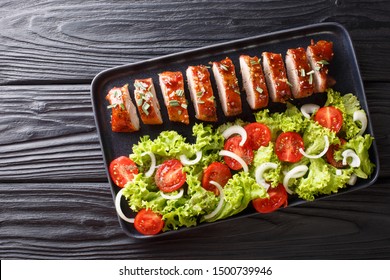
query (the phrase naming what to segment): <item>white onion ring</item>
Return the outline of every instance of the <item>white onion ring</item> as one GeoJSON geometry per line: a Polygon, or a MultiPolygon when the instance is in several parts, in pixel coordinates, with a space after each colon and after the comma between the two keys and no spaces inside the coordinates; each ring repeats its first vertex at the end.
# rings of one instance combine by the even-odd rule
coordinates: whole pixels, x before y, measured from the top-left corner
{"type": "Polygon", "coordinates": [[[310,119],[310,114],[312,114],[321,107],[316,104],[304,104],[301,108],[300,110],[304,117],[310,119]]]}
{"type": "Polygon", "coordinates": [[[322,152],[316,155],[308,155],[301,147],[299,150],[300,153],[306,157],[309,158],[313,159],[323,157],[321,156],[325,155],[329,148],[329,140],[327,136],[326,135],[324,136],[325,146],[322,152]]]}
{"type": "Polygon", "coordinates": [[[366,114],[362,111],[355,111],[353,115],[353,121],[356,122],[356,121],[360,121],[362,127],[361,128],[358,134],[359,135],[363,135],[363,134],[367,127],[367,118],[366,114]]]}
{"type": "Polygon", "coordinates": [[[348,158],[352,158],[352,160],[350,164],[348,164],[352,167],[359,167],[361,163],[360,159],[355,152],[351,149],[346,149],[342,154],[343,158],[342,163],[343,165],[347,165],[347,160],[348,158]]]}
{"type": "Polygon", "coordinates": [[[270,186],[270,184],[266,183],[263,177],[263,174],[266,170],[271,169],[275,169],[279,166],[275,163],[269,162],[267,162],[260,165],[260,166],[256,168],[255,173],[256,182],[260,185],[262,185],[267,191],[270,186]]]}
{"type": "Polygon", "coordinates": [[[151,152],[145,152],[141,154],[141,156],[148,155],[150,156],[151,160],[151,165],[149,169],[145,174],[145,177],[151,177],[153,174],[156,168],[156,160],[155,155],[151,152]]]}
{"type": "Polygon", "coordinates": [[[247,140],[247,134],[246,130],[242,127],[238,125],[234,125],[226,129],[222,134],[222,136],[226,139],[230,137],[231,135],[235,134],[239,134],[241,137],[241,142],[240,140],[239,146],[243,146],[247,140]]]}
{"type": "Polygon", "coordinates": [[[357,180],[357,176],[356,174],[352,174],[350,178],[347,183],[349,185],[353,185],[355,184],[357,180]]]}
{"type": "Polygon", "coordinates": [[[192,160],[189,160],[184,154],[180,156],[180,160],[182,164],[188,166],[188,165],[192,165],[196,164],[200,161],[202,157],[202,153],[201,151],[197,151],[196,154],[196,158],[192,160]]]}
{"type": "Polygon", "coordinates": [[[305,175],[308,170],[308,167],[305,165],[299,165],[290,170],[285,176],[283,181],[283,185],[288,193],[290,194],[294,193],[288,188],[288,183],[291,178],[299,178],[305,175]]]}
{"type": "Polygon", "coordinates": [[[120,218],[129,223],[134,223],[134,218],[130,218],[126,217],[122,211],[122,210],[120,205],[123,192],[125,189],[126,188],[122,188],[117,194],[115,200],[115,207],[118,214],[120,218]]]}
{"type": "Polygon", "coordinates": [[[221,150],[219,153],[220,156],[225,156],[230,157],[235,160],[239,162],[241,165],[244,171],[244,172],[248,172],[249,170],[248,166],[244,160],[236,154],[230,151],[226,150],[221,150]]]}
{"type": "Polygon", "coordinates": [[[169,200],[176,200],[182,197],[184,192],[184,190],[185,189],[181,188],[178,193],[179,194],[173,195],[168,195],[163,192],[160,192],[161,196],[166,199],[169,200]]]}
{"type": "Polygon", "coordinates": [[[212,181],[208,182],[218,188],[220,194],[219,197],[220,198],[217,206],[212,212],[204,216],[205,219],[207,220],[212,218],[216,215],[218,214],[221,209],[223,205],[224,199],[224,192],[222,186],[218,183],[214,181],[210,180],[212,181]]]}

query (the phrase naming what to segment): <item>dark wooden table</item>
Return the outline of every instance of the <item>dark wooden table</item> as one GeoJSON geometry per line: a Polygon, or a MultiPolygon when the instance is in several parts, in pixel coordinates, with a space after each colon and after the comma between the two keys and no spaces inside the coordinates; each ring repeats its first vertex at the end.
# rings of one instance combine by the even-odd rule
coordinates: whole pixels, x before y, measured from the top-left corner
{"type": "Polygon", "coordinates": [[[390,125],[390,1],[384,1],[227,1],[86,1],[0,1],[0,259],[9,259],[368,259],[390,259],[390,125]],[[145,240],[132,239],[124,234],[118,222],[105,172],[91,105],[90,84],[93,77],[103,69],[176,52],[318,22],[338,22],[346,27],[352,38],[363,79],[380,156],[381,168],[379,178],[375,184],[362,190],[278,211],[260,219],[256,216],[228,223],[223,223],[164,238],[145,240]]]}

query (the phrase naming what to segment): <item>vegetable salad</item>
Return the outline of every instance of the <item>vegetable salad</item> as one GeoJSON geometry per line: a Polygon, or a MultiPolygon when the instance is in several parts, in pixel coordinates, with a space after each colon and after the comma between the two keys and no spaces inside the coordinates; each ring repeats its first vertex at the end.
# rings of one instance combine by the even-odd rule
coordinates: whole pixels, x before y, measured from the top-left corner
{"type": "MultiPolygon", "coordinates": [[[[288,203],[288,198],[282,199],[281,191],[310,201],[319,196],[336,193],[341,189],[353,184],[357,178],[366,179],[371,175],[375,167],[369,158],[369,150],[373,140],[372,136],[364,133],[366,125],[366,116],[356,96],[352,94],[342,95],[330,88],[327,92],[328,98],[323,108],[314,107],[308,112],[289,104],[285,112],[271,113],[266,109],[255,113],[256,122],[265,126],[270,133],[270,139],[250,148],[251,157],[243,158],[247,169],[239,163],[238,168],[232,168],[228,161],[236,161],[225,154],[227,141],[234,136],[227,139],[226,131],[231,127],[244,127],[249,124],[239,119],[234,123],[225,124],[215,129],[211,125],[195,124],[191,130],[196,138],[195,143],[190,143],[182,136],[175,131],[164,131],[154,140],[146,136],[141,137],[139,143],[133,146],[133,151],[129,158],[137,165],[137,172],[132,172],[131,179],[127,180],[121,193],[126,199],[132,211],[139,212],[147,210],[157,214],[162,221],[161,226],[162,231],[173,230],[183,227],[191,227],[203,222],[211,222],[229,217],[239,213],[248,207],[252,201],[255,209],[261,212],[261,203],[269,201],[278,192],[278,203],[268,213],[288,203]],[[206,169],[215,162],[229,166],[231,170],[222,185],[208,180],[219,188],[205,187],[204,178],[206,169]],[[170,189],[168,193],[159,183],[159,176],[167,180],[182,180],[177,189],[170,189]],[[170,160],[181,161],[180,173],[160,169],[170,160]],[[298,143],[292,136],[300,136],[298,143]]],[[[237,142],[233,153],[247,147],[237,142]]],[[[254,139],[253,135],[247,135],[247,139],[254,139]]],[[[244,155],[236,152],[239,157],[244,155]]]]}

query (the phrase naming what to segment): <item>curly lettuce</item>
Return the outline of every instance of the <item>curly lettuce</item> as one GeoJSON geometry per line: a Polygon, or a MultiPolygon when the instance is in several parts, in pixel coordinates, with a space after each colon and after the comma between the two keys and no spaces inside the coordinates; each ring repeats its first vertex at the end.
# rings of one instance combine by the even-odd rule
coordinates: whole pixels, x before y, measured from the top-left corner
{"type": "MultiPolygon", "coordinates": [[[[358,99],[352,94],[343,95],[333,90],[328,90],[328,97],[325,106],[334,106],[342,112],[343,118],[343,126],[338,134],[320,125],[311,118],[306,119],[297,107],[288,103],[286,112],[270,113],[267,109],[256,112],[255,117],[256,121],[265,124],[270,128],[273,140],[266,146],[254,151],[254,160],[249,166],[249,172],[234,172],[233,176],[224,187],[224,196],[221,209],[213,217],[206,219],[207,215],[215,210],[219,203],[220,198],[213,193],[204,189],[201,184],[203,172],[212,162],[218,161],[223,162],[223,158],[218,154],[223,148],[225,140],[221,132],[233,125],[246,125],[244,121],[238,119],[233,123],[225,123],[215,130],[211,125],[197,124],[193,125],[193,135],[196,139],[194,143],[189,143],[186,138],[174,131],[163,131],[154,141],[147,136],[141,137],[138,143],[133,146],[133,153],[129,156],[138,165],[140,173],[136,175],[133,181],[127,184],[123,193],[127,200],[131,209],[136,212],[146,208],[162,215],[164,222],[164,231],[194,226],[201,222],[211,222],[233,216],[247,208],[250,201],[256,198],[264,198],[268,196],[267,192],[262,185],[257,183],[255,177],[256,168],[265,163],[271,162],[276,164],[276,168],[266,170],[263,174],[264,180],[274,187],[282,183],[286,173],[299,165],[306,165],[309,169],[303,177],[290,179],[288,183],[291,191],[299,197],[306,200],[313,200],[319,196],[332,194],[347,186],[348,182],[353,174],[364,179],[369,177],[374,170],[375,166],[369,159],[369,150],[373,141],[373,137],[367,134],[359,137],[360,124],[353,121],[354,112],[362,111],[358,99]],[[340,144],[340,136],[346,139],[346,143],[334,154],[335,160],[342,160],[342,152],[347,149],[352,149],[358,156],[361,162],[360,166],[356,167],[345,166],[339,169],[328,163],[325,156],[318,158],[303,157],[298,163],[288,163],[280,161],[275,153],[275,145],[274,141],[280,132],[296,131],[303,137],[305,154],[316,155],[324,151],[326,136],[331,146],[340,144]],[[155,155],[157,164],[161,164],[165,160],[174,158],[179,159],[182,154],[192,159],[198,150],[202,152],[202,157],[198,163],[190,166],[184,166],[183,170],[186,174],[186,183],[183,196],[174,200],[164,198],[156,185],[154,176],[147,178],[144,174],[150,167],[151,162],[150,157],[146,152],[151,152],[155,155]]],[[[178,194],[176,190],[172,195],[178,194]]]]}

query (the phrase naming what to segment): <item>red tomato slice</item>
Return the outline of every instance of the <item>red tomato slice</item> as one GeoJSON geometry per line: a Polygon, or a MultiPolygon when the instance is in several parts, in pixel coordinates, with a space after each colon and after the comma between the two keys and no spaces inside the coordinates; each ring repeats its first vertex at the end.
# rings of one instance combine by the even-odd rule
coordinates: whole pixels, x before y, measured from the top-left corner
{"type": "MultiPolygon", "coordinates": [[[[335,160],[334,155],[335,151],[339,150],[340,149],[340,145],[330,145],[328,150],[326,154],[326,156],[328,163],[337,168],[342,168],[346,166],[342,164],[342,160],[338,161],[335,160]]],[[[340,138],[341,145],[344,145],[347,141],[344,139],[340,138]]]]}
{"type": "Polygon", "coordinates": [[[247,125],[243,128],[246,130],[248,137],[248,141],[247,139],[248,144],[253,150],[257,150],[262,146],[267,146],[271,140],[271,132],[268,126],[265,125],[261,123],[254,122],[247,125]]]}
{"type": "Polygon", "coordinates": [[[279,184],[276,188],[269,188],[268,190],[269,198],[258,198],[253,200],[252,203],[257,212],[264,213],[269,213],[274,211],[281,207],[283,204],[285,208],[286,207],[288,203],[287,198],[288,196],[286,191],[283,185],[279,184]]]}
{"type": "MultiPolygon", "coordinates": [[[[236,136],[231,137],[225,141],[224,149],[230,151],[234,153],[240,157],[249,165],[253,160],[254,156],[253,152],[251,148],[248,144],[248,142],[247,142],[242,146],[239,145],[239,144],[241,140],[241,136],[238,135],[236,136]]],[[[232,158],[227,156],[224,156],[224,160],[227,165],[233,170],[239,170],[243,167],[242,166],[239,162],[232,158]]]]}
{"type": "Polygon", "coordinates": [[[133,180],[134,176],[134,175],[138,174],[138,169],[135,163],[129,158],[125,156],[122,156],[115,159],[110,163],[109,170],[110,176],[113,182],[119,187],[123,188],[126,184],[127,183],[133,180]]]}
{"type": "Polygon", "coordinates": [[[214,192],[217,196],[219,195],[219,191],[214,185],[210,184],[210,181],[214,181],[218,183],[223,187],[225,186],[227,182],[232,176],[231,172],[228,166],[227,165],[220,162],[213,162],[206,168],[203,174],[202,183],[202,187],[207,190],[210,191],[214,192]]]}
{"type": "Polygon", "coordinates": [[[163,162],[156,172],[155,179],[156,184],[159,189],[164,192],[172,192],[178,189],[185,183],[186,179],[186,173],[182,169],[182,165],[180,161],[176,159],[171,159],[163,162]]]}
{"type": "Polygon", "coordinates": [[[142,209],[142,210],[138,212],[134,220],[134,226],[136,230],[142,234],[147,235],[154,235],[160,232],[164,226],[164,221],[162,220],[162,216],[150,210],[144,209],[142,209]]]}
{"type": "Polygon", "coordinates": [[[336,133],[340,131],[341,128],[343,123],[343,119],[342,112],[338,109],[334,107],[330,106],[326,107],[323,107],[318,110],[315,115],[314,120],[318,122],[321,126],[328,128],[336,133]]]}
{"type": "Polygon", "coordinates": [[[294,163],[299,161],[302,157],[303,156],[299,151],[300,148],[304,149],[304,145],[302,137],[297,133],[295,132],[285,132],[280,134],[276,140],[275,147],[275,152],[279,159],[280,160],[286,162],[290,162],[294,163]]]}

